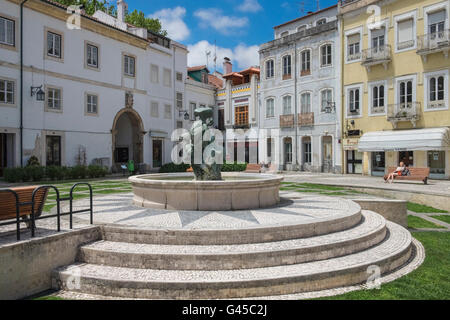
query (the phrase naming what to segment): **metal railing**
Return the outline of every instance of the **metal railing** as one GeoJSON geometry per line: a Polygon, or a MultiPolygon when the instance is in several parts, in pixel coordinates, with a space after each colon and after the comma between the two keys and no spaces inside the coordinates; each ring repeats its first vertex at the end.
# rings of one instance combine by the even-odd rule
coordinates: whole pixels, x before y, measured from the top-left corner
{"type": "Polygon", "coordinates": [[[314,113],[312,112],[310,113],[304,113],[298,114],[298,125],[301,126],[310,126],[314,125],[314,113]]]}
{"type": "Polygon", "coordinates": [[[391,46],[389,45],[385,45],[383,46],[379,46],[372,48],[363,50],[362,55],[363,64],[366,63],[388,61],[386,60],[391,60],[391,46]]]}
{"type": "Polygon", "coordinates": [[[387,116],[388,120],[393,121],[403,121],[418,120],[420,116],[420,106],[421,106],[420,102],[408,102],[406,103],[392,104],[388,105],[388,109],[387,116]]]}
{"type": "Polygon", "coordinates": [[[292,114],[288,114],[290,115],[280,115],[280,127],[283,128],[287,128],[294,127],[294,115],[292,114]]]}
{"type": "MultiPolygon", "coordinates": [[[[12,194],[15,200],[15,205],[16,217],[14,221],[10,221],[0,223],[0,226],[4,226],[16,224],[16,231],[17,241],[20,241],[21,237],[20,232],[21,229],[20,222],[28,223],[31,231],[31,237],[35,237],[36,221],[53,218],[57,218],[57,231],[61,232],[61,216],[69,216],[69,225],[70,229],[73,229],[73,215],[76,214],[88,212],[90,213],[90,224],[93,225],[93,191],[92,186],[88,183],[77,183],[70,189],[69,197],[61,198],[60,193],[57,187],[50,185],[37,187],[32,193],[31,201],[27,202],[20,202],[20,197],[18,193],[12,189],[0,189],[0,193],[8,193],[12,194]],[[53,189],[56,194],[56,214],[36,216],[36,197],[41,190],[48,190],[53,189]],[[89,195],[90,203],[89,208],[75,211],[73,209],[74,191],[81,185],[87,186],[89,189],[89,195]],[[31,206],[31,211],[29,215],[25,216],[21,216],[20,211],[20,207],[31,206]],[[69,212],[63,213],[61,211],[61,202],[64,202],[69,200],[69,212]]],[[[42,203],[42,211],[45,203],[42,203]]],[[[14,219],[6,219],[10,220],[14,219]]]]}
{"type": "Polygon", "coordinates": [[[450,30],[445,30],[439,32],[428,34],[421,36],[418,37],[418,51],[427,51],[439,49],[444,48],[448,49],[450,46],[450,30]]]}

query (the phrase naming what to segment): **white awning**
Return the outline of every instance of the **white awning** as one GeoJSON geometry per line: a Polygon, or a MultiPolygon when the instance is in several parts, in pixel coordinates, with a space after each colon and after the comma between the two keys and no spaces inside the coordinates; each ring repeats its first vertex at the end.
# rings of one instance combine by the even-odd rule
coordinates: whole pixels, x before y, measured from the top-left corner
{"type": "Polygon", "coordinates": [[[372,152],[395,151],[435,151],[450,150],[450,128],[434,128],[432,129],[402,130],[403,131],[390,131],[372,132],[364,134],[359,141],[358,150],[361,152],[372,152]]]}

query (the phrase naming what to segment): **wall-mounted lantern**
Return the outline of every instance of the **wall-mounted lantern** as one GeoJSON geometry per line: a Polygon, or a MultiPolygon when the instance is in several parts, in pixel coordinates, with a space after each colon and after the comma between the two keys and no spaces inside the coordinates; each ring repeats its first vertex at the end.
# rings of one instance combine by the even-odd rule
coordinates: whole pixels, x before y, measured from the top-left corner
{"type": "Polygon", "coordinates": [[[42,85],[38,87],[31,87],[31,96],[34,97],[32,96],[36,95],[36,100],[39,101],[44,101],[45,99],[45,93],[42,89],[42,85]]]}

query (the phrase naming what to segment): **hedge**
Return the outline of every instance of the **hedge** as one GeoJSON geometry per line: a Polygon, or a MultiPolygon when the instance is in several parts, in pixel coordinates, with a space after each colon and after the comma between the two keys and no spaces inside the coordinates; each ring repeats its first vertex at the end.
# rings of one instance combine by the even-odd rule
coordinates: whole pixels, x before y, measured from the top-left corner
{"type": "Polygon", "coordinates": [[[46,181],[48,180],[53,181],[57,180],[58,181],[73,179],[98,178],[106,176],[108,172],[107,168],[95,165],[87,166],[66,167],[50,166],[46,167],[38,166],[29,166],[22,168],[4,168],[4,180],[9,183],[26,182],[32,182],[46,181]]]}

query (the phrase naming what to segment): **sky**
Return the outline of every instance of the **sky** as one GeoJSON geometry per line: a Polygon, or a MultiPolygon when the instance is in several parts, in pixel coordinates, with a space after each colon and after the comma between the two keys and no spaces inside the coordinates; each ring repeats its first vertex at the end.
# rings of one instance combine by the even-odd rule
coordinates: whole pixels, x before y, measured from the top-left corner
{"type": "MultiPolygon", "coordinates": [[[[232,59],[234,71],[241,70],[259,64],[258,48],[260,44],[273,40],[273,27],[304,15],[309,11],[317,11],[317,0],[191,0],[127,0],[129,11],[136,9],[143,11],[148,17],[155,17],[161,20],[163,29],[167,30],[170,38],[187,46],[189,51],[188,60],[188,66],[206,65],[207,61],[206,52],[210,51],[209,64],[210,72],[215,70],[213,59],[217,51],[217,70],[221,71],[224,56],[232,59]]],[[[336,4],[337,0],[320,0],[320,9],[336,4]]]]}

